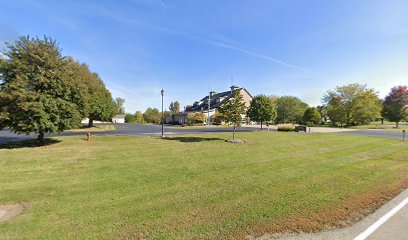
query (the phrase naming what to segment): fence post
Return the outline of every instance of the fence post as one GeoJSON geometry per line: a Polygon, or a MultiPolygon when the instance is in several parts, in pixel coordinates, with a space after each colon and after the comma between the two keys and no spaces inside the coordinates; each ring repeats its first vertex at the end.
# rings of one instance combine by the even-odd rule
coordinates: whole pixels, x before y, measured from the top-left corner
{"type": "Polygon", "coordinates": [[[405,141],[406,134],[406,130],[404,130],[406,129],[402,130],[402,141],[405,141]]]}

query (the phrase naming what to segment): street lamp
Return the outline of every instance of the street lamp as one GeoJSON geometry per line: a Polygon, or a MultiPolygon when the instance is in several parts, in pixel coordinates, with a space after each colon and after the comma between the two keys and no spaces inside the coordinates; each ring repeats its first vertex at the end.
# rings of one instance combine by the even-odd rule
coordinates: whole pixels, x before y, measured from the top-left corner
{"type": "Polygon", "coordinates": [[[162,100],[162,114],[161,118],[162,128],[161,137],[164,137],[164,118],[163,120],[164,116],[163,107],[163,101],[164,91],[162,88],[161,92],[162,100]]]}

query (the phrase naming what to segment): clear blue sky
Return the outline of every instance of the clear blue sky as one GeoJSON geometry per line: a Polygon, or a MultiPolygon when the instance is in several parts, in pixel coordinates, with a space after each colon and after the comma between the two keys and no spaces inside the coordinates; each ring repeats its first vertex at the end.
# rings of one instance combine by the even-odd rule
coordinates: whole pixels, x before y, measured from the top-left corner
{"type": "Polygon", "coordinates": [[[233,75],[234,84],[247,88],[252,94],[281,95],[295,95],[312,105],[318,105],[325,91],[339,85],[357,82],[376,89],[382,98],[394,85],[408,84],[408,1],[346,0],[331,1],[323,0],[223,0],[150,0],[106,1],[75,0],[67,1],[57,0],[0,0],[0,47],[4,48],[4,41],[12,42],[19,36],[29,34],[33,36],[49,35],[59,42],[64,55],[71,55],[80,61],[88,64],[93,71],[98,72],[114,96],[124,97],[126,101],[125,107],[128,112],[161,106],[160,89],[165,88],[165,108],[172,100],[179,100],[183,106],[192,103],[207,94],[210,88],[218,92],[228,90],[233,75]]]}

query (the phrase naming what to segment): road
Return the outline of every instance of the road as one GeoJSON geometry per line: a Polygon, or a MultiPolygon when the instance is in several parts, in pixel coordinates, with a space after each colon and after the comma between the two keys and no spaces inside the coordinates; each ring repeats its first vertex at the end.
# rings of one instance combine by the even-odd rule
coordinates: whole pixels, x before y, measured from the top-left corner
{"type": "MultiPolygon", "coordinates": [[[[161,125],[143,124],[114,124],[117,130],[112,131],[94,132],[93,135],[119,135],[142,136],[161,136],[161,125]]],[[[360,130],[336,128],[328,128],[315,127],[311,128],[311,132],[313,132],[343,134],[348,134],[362,136],[379,137],[388,138],[401,139],[401,132],[396,131],[378,130],[360,130]]],[[[186,134],[201,134],[210,133],[231,132],[231,129],[219,126],[187,127],[186,128],[171,126],[165,126],[165,135],[186,134]]],[[[34,139],[36,135],[14,134],[7,130],[2,130],[0,133],[0,143],[29,139],[34,139]]],[[[84,135],[87,133],[81,132],[63,132],[63,133],[53,135],[56,136],[73,136],[84,135]]],[[[252,126],[250,127],[242,127],[237,130],[239,132],[246,132],[259,130],[259,126],[252,126]]],[[[271,127],[270,130],[276,130],[276,127],[271,127]]]]}
{"type": "MultiPolygon", "coordinates": [[[[115,124],[116,130],[111,131],[107,131],[93,132],[93,135],[118,135],[141,136],[161,136],[161,125],[145,124],[115,124]]],[[[186,128],[170,126],[166,126],[164,130],[166,135],[187,134],[203,134],[210,133],[231,132],[233,129],[219,126],[201,127],[186,127],[186,128]]],[[[37,138],[35,134],[26,135],[22,134],[18,135],[13,133],[8,130],[0,130],[0,143],[23,140],[33,139],[37,138]]],[[[85,137],[85,132],[66,132],[59,134],[48,135],[47,137],[52,136],[77,136],[84,135],[85,137]]],[[[249,127],[243,127],[236,130],[240,132],[257,131],[257,128],[249,127]]]]}

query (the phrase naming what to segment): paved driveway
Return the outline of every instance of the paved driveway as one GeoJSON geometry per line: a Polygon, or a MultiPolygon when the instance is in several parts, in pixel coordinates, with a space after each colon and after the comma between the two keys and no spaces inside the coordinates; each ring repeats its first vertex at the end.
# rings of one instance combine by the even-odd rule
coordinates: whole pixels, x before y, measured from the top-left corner
{"type": "MultiPolygon", "coordinates": [[[[116,130],[112,131],[108,131],[94,132],[93,135],[118,135],[141,136],[161,136],[161,125],[145,124],[115,124],[116,130]]],[[[201,127],[196,127],[186,128],[169,126],[165,126],[165,135],[186,134],[204,134],[208,133],[231,132],[233,129],[219,126],[201,127]]],[[[23,140],[31,139],[35,139],[37,135],[33,134],[29,135],[21,134],[20,135],[12,133],[8,130],[2,130],[0,133],[0,143],[6,143],[4,142],[23,140]]],[[[64,132],[53,136],[78,136],[82,135],[84,136],[87,134],[84,132],[64,132]]],[[[256,131],[258,128],[248,127],[243,127],[236,130],[239,132],[256,131]]]]}
{"type": "Polygon", "coordinates": [[[389,138],[398,139],[402,139],[402,131],[394,131],[378,129],[374,129],[360,130],[356,129],[338,128],[332,128],[316,127],[312,127],[310,132],[330,133],[341,134],[345,134],[363,136],[376,137],[389,138]]]}
{"type": "MultiPolygon", "coordinates": [[[[119,135],[142,136],[161,136],[161,125],[145,124],[114,124],[117,129],[113,131],[97,132],[92,133],[95,135],[119,135]]],[[[362,136],[381,137],[388,138],[401,139],[401,132],[396,131],[378,130],[360,130],[336,128],[330,128],[312,127],[311,132],[331,133],[338,134],[348,134],[362,136]]],[[[165,135],[184,134],[202,134],[209,133],[232,132],[231,128],[227,128],[219,126],[187,127],[186,128],[171,126],[165,126],[165,135]]],[[[2,130],[0,133],[0,143],[29,139],[35,139],[36,135],[14,134],[7,130],[2,130]]],[[[246,132],[259,130],[260,126],[252,126],[250,127],[243,127],[236,130],[239,132],[246,132]]],[[[61,136],[75,136],[84,135],[87,133],[81,132],[64,132],[58,135],[61,136]]],[[[276,130],[276,127],[271,126],[270,130],[276,130]]]]}

